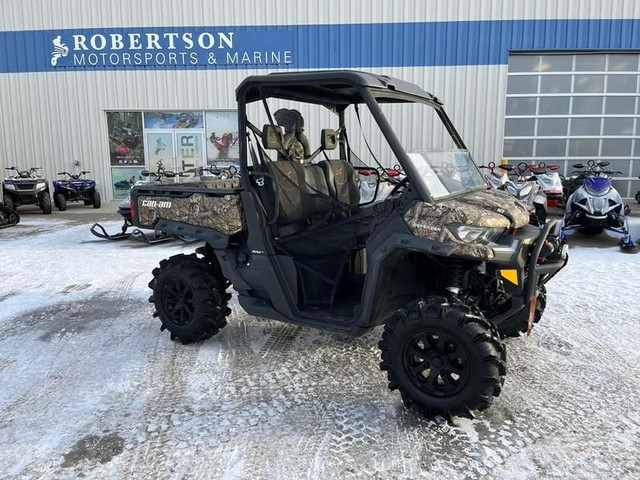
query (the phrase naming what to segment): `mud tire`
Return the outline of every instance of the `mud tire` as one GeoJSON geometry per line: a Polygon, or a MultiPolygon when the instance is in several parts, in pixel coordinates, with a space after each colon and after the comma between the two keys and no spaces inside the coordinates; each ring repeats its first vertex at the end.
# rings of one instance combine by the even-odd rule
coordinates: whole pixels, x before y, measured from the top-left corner
{"type": "MultiPolygon", "coordinates": [[[[527,307],[510,318],[501,323],[497,327],[500,335],[504,337],[519,337],[521,333],[525,333],[528,328],[528,317],[529,311],[527,307]]],[[[545,311],[547,300],[547,293],[545,285],[539,287],[534,318],[534,323],[538,323],[545,311]]]]}
{"type": "Polygon", "coordinates": [[[159,317],[161,324],[161,330],[169,330],[171,340],[187,344],[207,339],[215,335],[227,324],[226,318],[231,312],[227,305],[231,295],[226,292],[227,280],[215,272],[206,262],[195,255],[186,255],[180,254],[161,261],[159,267],[153,270],[153,278],[149,284],[153,292],[149,300],[156,308],[155,316],[159,317]]]}
{"type": "Polygon", "coordinates": [[[52,212],[52,205],[51,198],[49,192],[45,191],[40,194],[41,198],[40,199],[40,207],[44,215],[45,214],[51,214],[52,212]]]}
{"type": "Polygon", "coordinates": [[[56,193],[54,199],[55,203],[59,210],[60,211],[65,211],[67,208],[67,203],[66,198],[63,194],[59,193],[56,193]]]}
{"type": "Polygon", "coordinates": [[[444,415],[447,419],[456,416],[473,416],[473,410],[484,410],[490,406],[494,398],[500,394],[506,373],[506,350],[495,327],[479,312],[466,305],[449,303],[444,297],[430,297],[412,303],[399,310],[386,322],[379,348],[382,352],[381,370],[387,371],[389,390],[399,390],[404,404],[408,408],[413,407],[426,416],[444,415]]]}

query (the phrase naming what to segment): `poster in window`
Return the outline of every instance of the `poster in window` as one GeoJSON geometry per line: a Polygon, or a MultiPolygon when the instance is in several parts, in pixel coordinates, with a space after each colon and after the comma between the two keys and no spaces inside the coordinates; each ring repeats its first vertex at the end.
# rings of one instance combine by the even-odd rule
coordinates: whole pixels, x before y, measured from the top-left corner
{"type": "Polygon", "coordinates": [[[147,133],[146,137],[147,153],[149,161],[149,170],[152,172],[157,172],[159,165],[168,170],[173,170],[173,153],[174,149],[173,144],[173,132],[168,132],[166,133],[147,133]]]}
{"type": "Polygon", "coordinates": [[[142,116],[141,112],[107,112],[107,117],[110,152],[110,160],[111,166],[141,166],[145,164],[144,155],[144,145],[142,131],[142,116]]]}
{"type": "Polygon", "coordinates": [[[153,111],[144,113],[144,124],[146,129],[178,129],[199,128],[203,128],[203,116],[201,111],[153,111]]]}
{"type": "Polygon", "coordinates": [[[112,180],[113,198],[123,198],[129,195],[129,191],[136,181],[146,180],[146,177],[142,177],[142,171],[146,168],[142,167],[112,167],[111,170],[112,175],[111,182],[112,180]]]}
{"type": "Polygon", "coordinates": [[[237,112],[233,111],[210,111],[206,113],[206,131],[205,131],[207,146],[207,166],[218,165],[218,166],[233,165],[237,165],[239,158],[239,150],[238,119],[237,112]]]}

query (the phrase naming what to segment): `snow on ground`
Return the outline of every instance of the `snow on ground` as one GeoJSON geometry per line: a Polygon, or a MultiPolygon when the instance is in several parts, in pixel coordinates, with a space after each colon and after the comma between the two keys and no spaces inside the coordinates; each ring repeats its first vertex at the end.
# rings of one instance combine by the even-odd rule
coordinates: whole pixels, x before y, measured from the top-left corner
{"type": "MultiPolygon", "coordinates": [[[[0,478],[222,478],[406,478],[588,478],[636,478],[640,467],[640,317],[639,256],[620,253],[613,238],[572,235],[570,265],[550,282],[547,312],[530,337],[508,340],[508,376],[502,395],[474,420],[457,419],[453,426],[441,419],[426,420],[403,408],[397,395],[388,391],[376,347],[380,328],[356,339],[247,316],[234,301],[229,325],[214,339],[192,346],[174,345],[152,317],[152,307],[147,303],[149,274],[162,258],[195,248],[178,242],[148,247],[134,242],[110,243],[93,238],[88,230],[94,219],[74,208],[65,215],[40,216],[25,213],[19,226],[0,231],[0,247],[3,259],[0,270],[0,478]]],[[[119,220],[106,222],[109,231],[119,230],[119,220]]],[[[640,221],[635,219],[635,238],[640,237],[640,221]]]]}

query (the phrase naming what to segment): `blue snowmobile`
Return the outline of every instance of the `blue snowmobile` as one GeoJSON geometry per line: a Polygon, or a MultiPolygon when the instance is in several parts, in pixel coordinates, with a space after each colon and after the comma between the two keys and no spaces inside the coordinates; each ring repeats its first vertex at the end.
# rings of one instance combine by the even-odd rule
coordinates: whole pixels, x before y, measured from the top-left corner
{"type": "Polygon", "coordinates": [[[590,159],[586,164],[582,163],[574,164],[573,167],[580,170],[578,178],[582,177],[582,184],[568,197],[561,230],[561,238],[564,239],[567,231],[579,230],[585,233],[599,234],[606,230],[622,235],[620,242],[620,248],[624,251],[636,250],[636,246],[630,236],[627,219],[629,212],[629,206],[625,205],[620,195],[612,185],[612,176],[620,172],[606,169],[610,162],[596,162],[590,159]]]}

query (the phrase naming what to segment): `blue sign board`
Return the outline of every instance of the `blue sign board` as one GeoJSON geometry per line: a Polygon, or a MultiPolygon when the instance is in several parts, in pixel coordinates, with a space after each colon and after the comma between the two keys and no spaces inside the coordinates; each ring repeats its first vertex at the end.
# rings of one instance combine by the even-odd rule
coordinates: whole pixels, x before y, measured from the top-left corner
{"type": "Polygon", "coordinates": [[[311,25],[226,27],[222,26],[111,28],[72,29],[0,32],[0,73],[83,70],[143,69],[320,68],[395,67],[506,64],[510,50],[621,50],[640,49],[640,19],[603,19],[591,20],[559,19],[535,20],[498,20],[476,21],[311,25]]]}

